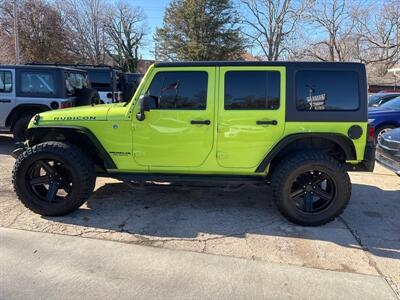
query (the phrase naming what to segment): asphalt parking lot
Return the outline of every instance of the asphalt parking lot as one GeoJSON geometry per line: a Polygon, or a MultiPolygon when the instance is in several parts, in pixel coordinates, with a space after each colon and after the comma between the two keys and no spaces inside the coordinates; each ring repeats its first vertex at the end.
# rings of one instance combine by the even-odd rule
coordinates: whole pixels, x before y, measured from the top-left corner
{"type": "Polygon", "coordinates": [[[9,155],[13,148],[13,143],[9,135],[0,135],[0,227],[117,241],[155,247],[184,250],[212,254],[312,268],[378,276],[383,277],[400,299],[400,178],[378,165],[373,174],[365,173],[352,173],[353,195],[349,206],[345,212],[337,221],[321,227],[309,228],[292,225],[282,218],[273,205],[268,187],[249,186],[239,190],[230,191],[208,188],[177,188],[166,185],[154,187],[139,187],[100,177],[97,181],[96,190],[85,206],[69,216],[54,218],[41,217],[32,213],[17,201],[11,185],[11,171],[14,161],[9,155]]]}

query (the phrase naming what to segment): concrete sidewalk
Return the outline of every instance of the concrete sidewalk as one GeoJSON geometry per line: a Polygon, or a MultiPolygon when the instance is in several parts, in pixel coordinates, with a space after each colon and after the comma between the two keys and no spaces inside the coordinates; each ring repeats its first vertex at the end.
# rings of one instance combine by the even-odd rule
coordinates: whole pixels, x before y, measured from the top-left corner
{"type": "Polygon", "coordinates": [[[381,277],[329,271],[255,261],[175,250],[169,250],[115,242],[67,236],[0,228],[0,299],[7,299],[227,299],[380,299],[397,299],[385,280],[381,277]]]}

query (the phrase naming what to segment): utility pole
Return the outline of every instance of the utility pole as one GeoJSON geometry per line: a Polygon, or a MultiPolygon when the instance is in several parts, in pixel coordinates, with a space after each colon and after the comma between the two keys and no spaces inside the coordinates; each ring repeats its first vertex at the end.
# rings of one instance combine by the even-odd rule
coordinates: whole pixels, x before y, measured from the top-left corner
{"type": "Polygon", "coordinates": [[[15,64],[19,64],[20,62],[19,42],[19,38],[18,21],[18,13],[17,4],[17,0],[14,0],[13,3],[14,24],[14,28],[15,44],[15,64]]]}

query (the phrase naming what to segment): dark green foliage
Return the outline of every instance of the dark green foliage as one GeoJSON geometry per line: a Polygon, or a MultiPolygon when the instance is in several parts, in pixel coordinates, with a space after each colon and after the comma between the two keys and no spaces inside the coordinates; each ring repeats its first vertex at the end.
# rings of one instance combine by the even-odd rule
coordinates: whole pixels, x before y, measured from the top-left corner
{"type": "Polygon", "coordinates": [[[231,0],[173,0],[165,12],[163,27],[157,29],[155,36],[156,48],[156,59],[161,60],[236,60],[241,58],[244,53],[244,40],[241,34],[238,24],[238,15],[233,6],[231,0]]]}

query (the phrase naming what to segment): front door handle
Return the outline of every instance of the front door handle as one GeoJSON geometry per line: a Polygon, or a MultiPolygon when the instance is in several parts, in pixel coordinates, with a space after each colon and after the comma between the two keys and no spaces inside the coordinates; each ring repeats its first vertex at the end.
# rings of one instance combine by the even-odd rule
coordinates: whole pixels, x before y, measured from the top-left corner
{"type": "Polygon", "coordinates": [[[209,120],[191,120],[191,122],[190,123],[194,125],[210,125],[211,123],[211,121],[209,120]]]}
{"type": "Polygon", "coordinates": [[[278,123],[278,121],[274,120],[270,120],[266,121],[262,120],[257,120],[256,123],[258,125],[277,125],[278,123]]]}

